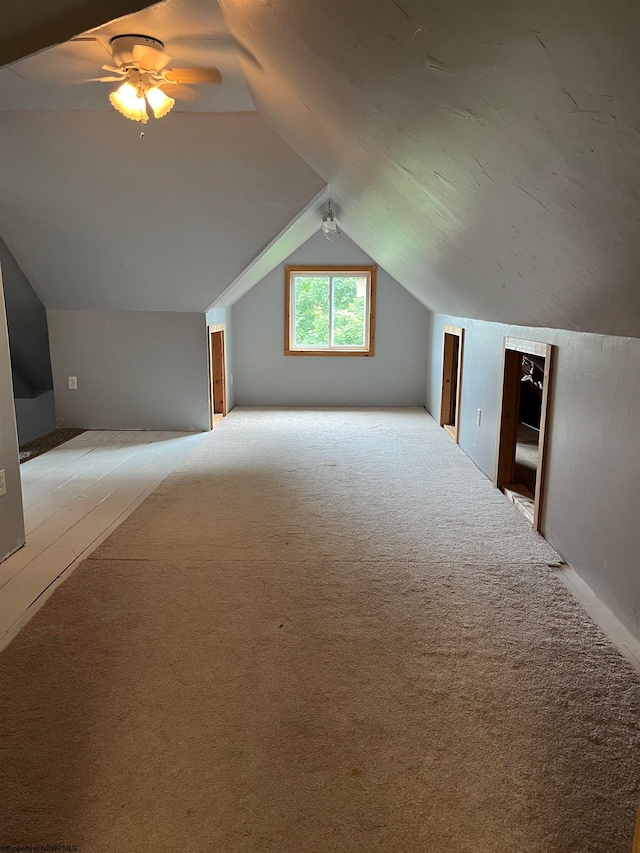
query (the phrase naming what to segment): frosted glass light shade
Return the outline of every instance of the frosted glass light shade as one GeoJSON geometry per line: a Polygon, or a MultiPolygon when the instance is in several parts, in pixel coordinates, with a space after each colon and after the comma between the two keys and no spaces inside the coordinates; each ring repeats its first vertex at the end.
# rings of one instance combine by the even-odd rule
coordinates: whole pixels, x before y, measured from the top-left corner
{"type": "Polygon", "coordinates": [[[138,97],[136,89],[130,82],[125,82],[115,91],[109,95],[109,99],[112,105],[127,118],[144,123],[148,121],[145,99],[138,97]]]}
{"type": "Polygon", "coordinates": [[[160,89],[155,86],[147,91],[146,98],[153,111],[156,119],[164,117],[172,109],[175,104],[175,100],[169,97],[160,89]]]}

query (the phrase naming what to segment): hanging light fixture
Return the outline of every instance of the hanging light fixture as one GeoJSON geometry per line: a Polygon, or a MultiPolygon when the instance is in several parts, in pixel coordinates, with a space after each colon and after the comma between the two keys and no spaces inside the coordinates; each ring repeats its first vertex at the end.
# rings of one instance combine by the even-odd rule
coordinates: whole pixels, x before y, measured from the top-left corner
{"type": "Polygon", "coordinates": [[[327,239],[331,241],[336,235],[340,238],[341,234],[331,206],[331,201],[329,201],[327,210],[322,218],[322,230],[327,239]]]}
{"type": "Polygon", "coordinates": [[[156,119],[161,118],[168,114],[175,104],[175,100],[167,96],[162,90],[157,87],[151,87],[146,93],[146,100],[151,107],[156,119]]]}
{"type": "Polygon", "coordinates": [[[147,103],[151,108],[155,118],[159,119],[168,114],[175,104],[175,100],[167,96],[162,90],[155,86],[149,86],[143,81],[137,82],[137,86],[128,80],[116,90],[110,94],[109,99],[114,108],[131,120],[147,123],[149,118],[146,107],[147,103]]]}
{"type": "Polygon", "coordinates": [[[147,106],[151,108],[154,117],[158,119],[167,115],[175,105],[175,100],[164,92],[167,87],[177,86],[178,97],[193,100],[199,96],[193,86],[220,83],[222,79],[219,69],[215,67],[189,67],[181,68],[169,67],[171,56],[165,52],[163,42],[150,36],[130,34],[114,36],[109,42],[114,64],[103,65],[101,69],[110,72],[109,76],[91,78],[82,82],[118,83],[118,88],[109,95],[111,105],[128,119],[146,124],[150,118],[147,106]]]}
{"type": "Polygon", "coordinates": [[[132,120],[144,123],[148,121],[145,98],[139,96],[138,92],[131,82],[125,82],[116,90],[109,95],[109,99],[114,108],[126,117],[132,120]]]}

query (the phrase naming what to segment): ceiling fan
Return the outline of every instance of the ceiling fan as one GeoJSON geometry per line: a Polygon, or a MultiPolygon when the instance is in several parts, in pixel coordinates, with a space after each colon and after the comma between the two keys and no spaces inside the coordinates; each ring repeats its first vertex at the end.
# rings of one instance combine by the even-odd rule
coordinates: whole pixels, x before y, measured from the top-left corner
{"type": "Polygon", "coordinates": [[[199,94],[190,86],[202,84],[216,84],[221,82],[221,72],[214,67],[170,68],[171,56],[164,52],[164,45],[160,40],[144,35],[131,34],[112,37],[109,44],[115,64],[102,66],[103,70],[111,72],[113,76],[94,78],[85,82],[120,82],[120,86],[109,94],[109,99],[114,108],[131,120],[146,123],[149,118],[147,104],[157,119],[164,116],[175,106],[175,100],[170,94],[185,100],[195,100],[199,94]]]}

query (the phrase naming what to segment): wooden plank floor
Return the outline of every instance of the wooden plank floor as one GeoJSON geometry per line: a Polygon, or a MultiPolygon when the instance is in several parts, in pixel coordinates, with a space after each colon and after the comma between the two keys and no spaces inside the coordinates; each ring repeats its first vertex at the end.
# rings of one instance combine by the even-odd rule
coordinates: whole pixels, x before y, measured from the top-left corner
{"type": "Polygon", "coordinates": [[[81,558],[85,557],[119,524],[123,521],[181,460],[202,441],[205,433],[145,431],[89,431],[20,466],[25,516],[26,545],[0,564],[0,650],[4,647],[37,611],[59,583],[67,577],[81,558]]]}

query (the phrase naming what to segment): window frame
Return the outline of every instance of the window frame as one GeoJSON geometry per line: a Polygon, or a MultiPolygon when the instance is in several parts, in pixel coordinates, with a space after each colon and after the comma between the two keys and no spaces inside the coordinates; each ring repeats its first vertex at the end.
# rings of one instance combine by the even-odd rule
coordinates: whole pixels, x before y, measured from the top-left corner
{"type": "Polygon", "coordinates": [[[305,265],[285,267],[284,283],[285,287],[284,314],[284,355],[289,356],[344,357],[373,357],[375,346],[376,265],[305,265]],[[358,349],[343,347],[338,348],[322,347],[302,349],[295,347],[295,329],[293,328],[294,314],[291,306],[295,304],[293,298],[294,277],[299,274],[336,276],[342,273],[348,276],[360,274],[367,276],[369,281],[368,308],[368,327],[369,335],[368,346],[358,349]]]}

